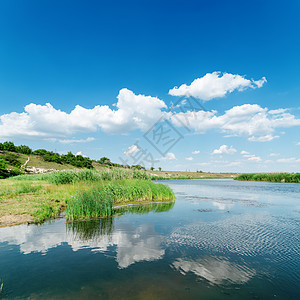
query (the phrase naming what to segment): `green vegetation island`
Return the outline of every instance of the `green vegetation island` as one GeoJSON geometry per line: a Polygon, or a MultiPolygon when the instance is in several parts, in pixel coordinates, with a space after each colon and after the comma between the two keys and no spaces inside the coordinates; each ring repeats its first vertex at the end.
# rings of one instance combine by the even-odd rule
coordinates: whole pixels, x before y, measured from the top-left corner
{"type": "MultiPolygon", "coordinates": [[[[46,220],[57,217],[64,213],[67,221],[108,217],[118,215],[122,209],[123,205],[147,203],[162,203],[174,202],[175,198],[173,191],[167,185],[151,182],[155,180],[223,178],[232,178],[238,180],[248,180],[282,182],[300,182],[300,174],[279,173],[265,174],[208,173],[200,171],[194,172],[182,172],[155,170],[151,167],[150,171],[139,165],[130,166],[113,163],[106,157],[95,160],[79,155],[75,155],[70,152],[63,155],[42,149],[33,151],[30,147],[23,145],[17,146],[12,142],[0,143],[0,226],[4,226],[35,222],[40,223],[46,220]]],[[[141,211],[150,210],[144,207],[141,211]]]]}

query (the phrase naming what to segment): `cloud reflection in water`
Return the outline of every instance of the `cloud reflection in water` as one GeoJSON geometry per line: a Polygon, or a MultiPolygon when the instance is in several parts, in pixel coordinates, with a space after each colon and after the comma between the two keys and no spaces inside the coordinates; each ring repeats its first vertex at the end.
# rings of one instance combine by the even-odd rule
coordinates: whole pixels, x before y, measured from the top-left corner
{"type": "Polygon", "coordinates": [[[30,225],[21,225],[19,226],[0,228],[0,243],[6,242],[12,245],[18,245],[22,254],[27,254],[36,252],[46,254],[49,249],[62,245],[64,243],[70,245],[73,251],[77,251],[81,249],[90,249],[95,252],[104,252],[109,250],[109,247],[116,246],[116,260],[120,268],[125,268],[137,262],[146,261],[152,261],[162,258],[165,252],[161,246],[162,238],[155,230],[152,224],[143,224],[139,226],[134,226],[130,224],[122,224],[113,230],[113,224],[106,224],[104,229],[101,224],[102,220],[93,221],[93,226],[87,222],[77,222],[82,225],[67,226],[67,231],[63,220],[58,220],[52,224],[40,226],[30,225]]]}
{"type": "Polygon", "coordinates": [[[182,274],[184,275],[189,272],[192,272],[196,275],[207,280],[212,285],[217,284],[215,285],[223,284],[227,282],[237,284],[241,284],[246,282],[250,279],[255,275],[255,271],[245,266],[242,266],[228,261],[213,257],[206,257],[208,258],[199,259],[195,260],[186,258],[180,258],[173,262],[172,266],[182,274]]]}

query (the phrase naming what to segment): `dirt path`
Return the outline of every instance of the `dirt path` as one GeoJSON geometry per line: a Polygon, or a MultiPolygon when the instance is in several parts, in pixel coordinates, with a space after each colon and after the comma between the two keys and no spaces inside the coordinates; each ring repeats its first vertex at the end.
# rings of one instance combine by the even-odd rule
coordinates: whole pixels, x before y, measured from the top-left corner
{"type": "Polygon", "coordinates": [[[24,168],[25,170],[26,166],[30,160],[30,158],[29,156],[25,163],[20,167],[23,168],[24,168]]]}

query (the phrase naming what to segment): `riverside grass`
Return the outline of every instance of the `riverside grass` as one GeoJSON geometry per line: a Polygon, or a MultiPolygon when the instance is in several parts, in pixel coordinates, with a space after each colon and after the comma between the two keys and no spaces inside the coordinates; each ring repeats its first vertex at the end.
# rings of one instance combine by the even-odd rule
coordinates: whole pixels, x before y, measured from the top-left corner
{"type": "MultiPolygon", "coordinates": [[[[150,181],[151,177],[144,171],[117,169],[113,169],[94,171],[89,170],[71,171],[62,171],[44,174],[30,175],[22,175],[2,180],[0,180],[0,226],[12,224],[18,224],[18,220],[7,224],[6,217],[13,217],[20,220],[19,224],[23,222],[32,222],[40,223],[48,219],[59,216],[62,210],[71,208],[71,204],[77,196],[83,198],[82,204],[87,205],[86,214],[81,217],[86,218],[95,218],[104,215],[112,215],[110,204],[117,205],[124,203],[140,202],[145,201],[168,201],[174,199],[174,195],[171,189],[166,186],[162,186],[155,184],[150,181]],[[90,200],[92,193],[98,201],[104,199],[103,203],[96,203],[94,209],[97,213],[92,212],[91,205],[94,204],[90,200]],[[24,221],[24,216],[29,216],[28,220],[24,221]]],[[[70,214],[74,219],[79,217],[74,213],[70,214]]]]}
{"type": "Polygon", "coordinates": [[[174,200],[174,193],[169,187],[162,184],[154,184],[153,182],[144,180],[136,180],[132,179],[130,180],[123,180],[107,183],[102,183],[102,185],[91,187],[85,190],[81,190],[75,194],[73,199],[67,202],[66,211],[66,216],[67,220],[86,219],[105,217],[112,216],[114,213],[113,205],[128,203],[136,203],[148,201],[148,202],[155,201],[167,201],[174,200]]]}
{"type": "Polygon", "coordinates": [[[292,174],[288,173],[247,173],[239,175],[235,179],[235,180],[248,181],[259,181],[278,182],[296,183],[300,183],[300,173],[296,173],[292,174]]]}
{"type": "Polygon", "coordinates": [[[60,184],[68,184],[83,181],[91,182],[102,181],[108,181],[126,179],[138,179],[151,180],[151,176],[144,171],[121,169],[110,169],[106,170],[101,170],[97,171],[91,170],[69,171],[61,171],[43,174],[29,175],[22,175],[11,178],[14,180],[29,180],[27,179],[36,180],[40,180],[59,185],[60,184]]]}

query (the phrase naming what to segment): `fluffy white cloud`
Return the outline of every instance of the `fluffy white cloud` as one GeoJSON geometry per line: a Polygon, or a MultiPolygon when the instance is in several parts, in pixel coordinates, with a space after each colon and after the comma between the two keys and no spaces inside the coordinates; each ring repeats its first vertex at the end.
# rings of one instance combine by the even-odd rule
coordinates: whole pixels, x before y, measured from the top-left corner
{"type": "Polygon", "coordinates": [[[194,155],[196,155],[200,153],[200,151],[198,150],[196,150],[191,153],[194,155]]]}
{"type": "Polygon", "coordinates": [[[247,159],[250,161],[259,162],[263,160],[259,157],[254,155],[253,155],[247,159]]]}
{"type": "Polygon", "coordinates": [[[167,155],[159,159],[162,160],[176,160],[175,154],[170,152],[166,154],[167,155]]]}
{"type": "Polygon", "coordinates": [[[242,155],[246,155],[250,154],[250,153],[244,150],[239,153],[242,155]]]}
{"type": "Polygon", "coordinates": [[[81,155],[79,156],[88,157],[81,152],[83,151],[80,151],[76,153],[76,156],[81,155]]]}
{"type": "Polygon", "coordinates": [[[198,133],[204,133],[211,129],[216,129],[228,134],[230,136],[246,136],[251,141],[256,141],[263,142],[270,141],[279,136],[273,134],[277,128],[286,128],[300,125],[300,119],[298,119],[293,115],[284,111],[279,110],[275,115],[274,112],[270,113],[267,108],[263,108],[256,104],[245,104],[240,106],[236,106],[228,110],[222,115],[218,116],[216,111],[196,111],[181,112],[173,115],[171,119],[174,125],[179,127],[184,126],[181,124],[189,124],[189,128],[193,129],[198,133]]]}
{"type": "Polygon", "coordinates": [[[251,154],[248,152],[244,150],[239,153],[241,154],[250,161],[259,162],[263,160],[260,157],[253,154],[251,154]]]}
{"type": "Polygon", "coordinates": [[[26,136],[42,138],[61,137],[69,136],[77,132],[93,132],[100,128],[107,133],[125,133],[134,129],[146,130],[164,114],[161,109],[166,108],[166,104],[161,100],[155,97],[141,95],[137,95],[125,88],[120,90],[115,110],[110,109],[108,106],[96,106],[90,110],[78,105],[69,113],[54,108],[51,104],[39,105],[32,103],[25,107],[24,112],[20,113],[14,112],[0,116],[0,137],[26,136]]]}
{"type": "Polygon", "coordinates": [[[140,149],[136,146],[138,145],[133,145],[129,147],[127,151],[126,151],[123,153],[127,156],[131,156],[136,155],[134,154],[140,151],[140,149]]]}
{"type": "Polygon", "coordinates": [[[213,155],[218,154],[234,154],[237,150],[231,146],[230,147],[229,149],[227,145],[221,145],[219,149],[215,149],[212,153],[213,155]]]}
{"type": "Polygon", "coordinates": [[[189,161],[191,161],[195,158],[191,157],[186,157],[185,159],[189,161]]]}
{"type": "Polygon", "coordinates": [[[183,84],[179,87],[175,87],[169,90],[169,94],[175,96],[190,96],[201,99],[205,101],[210,100],[214,98],[225,97],[226,94],[231,93],[236,90],[238,91],[242,91],[248,88],[260,88],[267,81],[265,77],[263,77],[259,80],[256,81],[247,79],[243,76],[226,73],[221,74],[221,72],[214,72],[212,73],[208,73],[204,76],[200,78],[195,79],[190,85],[183,84]]]}

